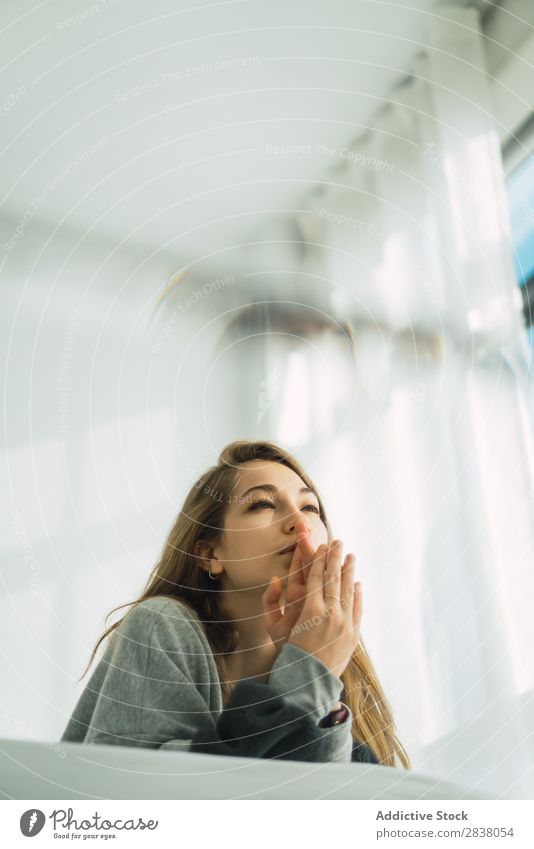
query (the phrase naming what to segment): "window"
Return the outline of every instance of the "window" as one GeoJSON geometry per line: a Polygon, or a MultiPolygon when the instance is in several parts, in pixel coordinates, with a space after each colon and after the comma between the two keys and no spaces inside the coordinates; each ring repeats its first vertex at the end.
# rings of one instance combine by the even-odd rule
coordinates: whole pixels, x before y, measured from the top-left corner
{"type": "Polygon", "coordinates": [[[511,236],[516,276],[519,285],[523,286],[534,277],[534,155],[529,155],[519,166],[514,169],[507,181],[507,191],[510,216],[511,236]]]}
{"type": "Polygon", "coordinates": [[[523,312],[527,326],[530,344],[534,350],[534,157],[533,153],[528,153],[515,167],[509,168],[506,182],[506,186],[510,223],[510,234],[516,280],[522,291],[523,299],[523,312]]]}

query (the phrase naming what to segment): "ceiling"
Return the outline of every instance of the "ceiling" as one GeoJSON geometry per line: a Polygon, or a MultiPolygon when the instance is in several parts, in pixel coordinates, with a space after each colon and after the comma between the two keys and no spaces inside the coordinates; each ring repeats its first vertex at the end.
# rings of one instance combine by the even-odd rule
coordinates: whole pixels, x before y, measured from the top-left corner
{"type": "Polygon", "coordinates": [[[205,3],[162,0],[149,5],[137,0],[51,1],[32,4],[4,0],[0,9],[4,91],[9,93],[1,142],[0,183],[2,212],[15,224],[26,216],[46,224],[100,237],[145,251],[170,253],[181,264],[207,263],[221,269],[221,257],[232,248],[234,264],[252,248],[237,247],[257,240],[278,239],[292,213],[302,207],[304,197],[342,160],[341,150],[364,133],[369,116],[385,103],[392,86],[409,72],[413,55],[424,45],[426,26],[438,0],[343,0],[290,2],[247,0],[205,3]]]}

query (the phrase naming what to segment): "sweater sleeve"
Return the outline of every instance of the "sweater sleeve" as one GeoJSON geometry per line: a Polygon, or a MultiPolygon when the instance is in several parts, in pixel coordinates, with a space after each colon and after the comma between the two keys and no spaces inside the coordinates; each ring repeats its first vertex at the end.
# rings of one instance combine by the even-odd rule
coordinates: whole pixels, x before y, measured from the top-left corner
{"type": "Polygon", "coordinates": [[[369,746],[363,743],[358,743],[354,742],[352,748],[352,753],[351,760],[354,762],[359,762],[375,764],[379,764],[379,761],[369,746]]]}
{"type": "Polygon", "coordinates": [[[320,728],[317,723],[339,700],[344,683],[312,655],[293,645],[285,644],[276,660],[266,684],[253,679],[243,679],[236,684],[214,728],[197,733],[191,742],[191,751],[247,757],[309,761],[350,761],[352,753],[351,713],[344,723],[328,728],[320,728]]]}
{"type": "MultiPolygon", "coordinates": [[[[250,677],[237,682],[224,709],[217,712],[212,687],[220,687],[209,645],[199,625],[183,614],[178,615],[173,601],[154,610],[141,604],[128,614],[112,636],[109,650],[100,663],[105,665],[98,679],[98,690],[84,739],[85,743],[105,743],[248,757],[312,761],[352,760],[351,716],[343,723],[331,728],[321,728],[316,724],[340,698],[343,682],[314,657],[298,647],[286,644],[275,661],[267,684],[250,677]]],[[[83,719],[83,713],[79,710],[69,726],[83,719]]]]}

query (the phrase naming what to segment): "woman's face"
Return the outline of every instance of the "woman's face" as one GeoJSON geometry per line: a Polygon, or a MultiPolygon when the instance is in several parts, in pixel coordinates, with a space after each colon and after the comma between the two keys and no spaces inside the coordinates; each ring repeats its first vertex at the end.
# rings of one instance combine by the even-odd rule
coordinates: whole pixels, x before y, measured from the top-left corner
{"type": "Polygon", "coordinates": [[[286,578],[294,552],[281,553],[282,549],[297,542],[297,522],[303,522],[309,530],[312,544],[315,550],[319,545],[328,541],[328,531],[319,514],[319,503],[315,494],[307,489],[305,484],[295,472],[281,463],[263,460],[253,460],[239,466],[240,473],[236,487],[227,507],[221,541],[214,548],[214,553],[224,570],[224,585],[226,590],[256,590],[263,593],[269,580],[275,575],[286,578]]]}

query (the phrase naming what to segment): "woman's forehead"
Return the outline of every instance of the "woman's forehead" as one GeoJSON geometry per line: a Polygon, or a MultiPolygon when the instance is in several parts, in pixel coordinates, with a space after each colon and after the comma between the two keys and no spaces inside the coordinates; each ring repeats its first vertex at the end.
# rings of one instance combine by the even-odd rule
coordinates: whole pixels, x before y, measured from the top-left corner
{"type": "Polygon", "coordinates": [[[283,488],[297,487],[305,485],[301,478],[291,469],[283,464],[272,461],[262,460],[254,460],[240,465],[237,477],[237,487],[242,487],[255,486],[267,483],[283,488]]]}

